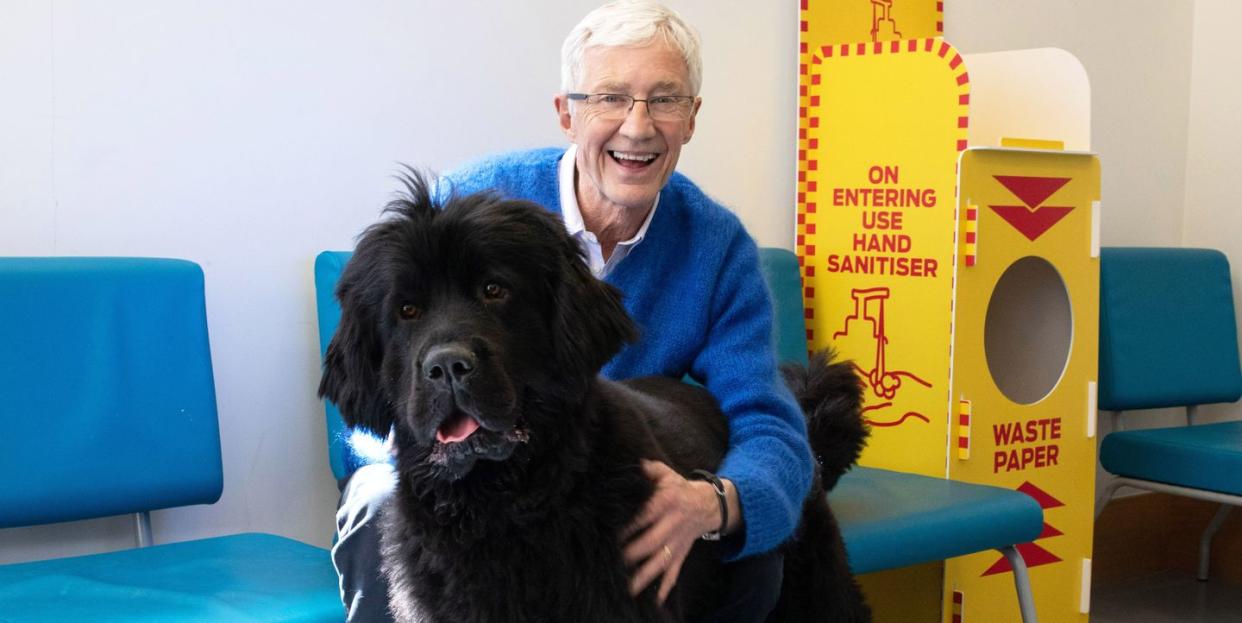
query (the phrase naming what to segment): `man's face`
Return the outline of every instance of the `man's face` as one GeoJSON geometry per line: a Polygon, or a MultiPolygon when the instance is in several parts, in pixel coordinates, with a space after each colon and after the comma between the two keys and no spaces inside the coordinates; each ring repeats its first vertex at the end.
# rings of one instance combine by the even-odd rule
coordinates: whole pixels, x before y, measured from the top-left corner
{"type": "MultiPolygon", "coordinates": [[[[654,121],[644,103],[635,102],[627,117],[620,120],[604,119],[583,102],[570,102],[560,93],[555,101],[562,129],[571,142],[577,145],[577,197],[584,210],[633,209],[643,211],[648,210],[676,167],[681,148],[692,136],[700,101],[696,99],[688,118],[669,121],[654,121]]],[[[661,41],[640,47],[590,47],[585,52],[578,91],[589,94],[602,93],[624,94],[640,99],[663,95],[690,95],[687,66],[680,52],[661,41]]]]}

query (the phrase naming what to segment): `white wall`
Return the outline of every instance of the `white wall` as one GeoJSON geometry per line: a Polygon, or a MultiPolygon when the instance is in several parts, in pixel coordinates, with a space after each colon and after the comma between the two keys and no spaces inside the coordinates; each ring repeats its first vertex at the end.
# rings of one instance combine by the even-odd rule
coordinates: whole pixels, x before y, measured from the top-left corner
{"type": "MultiPolygon", "coordinates": [[[[1183,246],[1221,249],[1230,259],[1235,309],[1242,312],[1242,283],[1239,278],[1242,261],[1242,195],[1239,191],[1239,171],[1242,167],[1242,125],[1237,121],[1242,111],[1242,80],[1237,79],[1242,66],[1242,50],[1238,46],[1236,29],[1229,26],[1242,23],[1242,4],[1232,0],[1197,0],[1195,4],[1193,54],[1187,156],[1185,166],[1186,183],[1183,246]]],[[[1208,419],[1242,419],[1242,404],[1208,406],[1203,410],[1208,419]]]]}
{"type": "MultiPolygon", "coordinates": [[[[314,396],[319,366],[310,262],[320,249],[347,249],[397,186],[392,177],[398,161],[439,170],[497,150],[562,143],[551,100],[559,85],[559,46],[567,31],[596,3],[568,0],[509,2],[378,1],[362,3],[123,0],[116,2],[5,0],[0,12],[0,255],[169,255],[196,260],[204,267],[225,465],[224,495],[217,505],[155,512],[155,540],[163,542],[248,530],[275,532],[324,546],[330,541],[337,492],[327,467],[322,409],[314,396]]],[[[682,169],[739,212],[762,244],[788,247],[792,244],[797,3],[688,0],[674,3],[703,33],[705,59],[704,102],[695,139],[683,150],[682,169]]],[[[64,526],[0,530],[0,562],[117,548],[131,544],[129,519],[117,518],[64,526]]]]}
{"type": "Polygon", "coordinates": [[[1092,89],[1092,148],[1102,160],[1102,243],[1111,246],[1131,245],[1178,246],[1181,240],[1185,168],[1193,1],[1185,0],[949,0],[945,2],[945,36],[960,52],[971,53],[1043,47],[1060,47],[1075,55],[1085,67],[1092,89]]]}
{"type": "MultiPolygon", "coordinates": [[[[0,16],[0,254],[118,254],[186,257],[204,266],[225,462],[225,495],[217,505],[155,513],[156,539],[168,541],[246,530],[270,531],[326,546],[337,495],[326,464],[322,412],[314,393],[319,365],[310,267],[319,249],[347,249],[397,185],[390,178],[398,161],[443,170],[481,153],[560,142],[550,100],[558,85],[558,49],[564,34],[595,1],[439,2],[430,0],[353,3],[225,0],[208,3],[125,0],[115,2],[4,0],[0,16]]],[[[1104,162],[1104,244],[1212,244],[1226,248],[1237,265],[1239,219],[1229,199],[1238,141],[1237,53],[1228,49],[1229,27],[1240,22],[1237,7],[1229,0],[947,0],[947,38],[965,53],[1048,46],[1065,48],[1082,60],[1093,83],[1093,144],[1104,162]]],[[[797,1],[681,0],[671,3],[701,29],[705,47],[704,103],[695,140],[683,151],[682,169],[739,212],[761,244],[788,247],[792,244],[797,1]]],[[[128,546],[128,521],[117,519],[0,532],[0,562],[128,546]]]]}

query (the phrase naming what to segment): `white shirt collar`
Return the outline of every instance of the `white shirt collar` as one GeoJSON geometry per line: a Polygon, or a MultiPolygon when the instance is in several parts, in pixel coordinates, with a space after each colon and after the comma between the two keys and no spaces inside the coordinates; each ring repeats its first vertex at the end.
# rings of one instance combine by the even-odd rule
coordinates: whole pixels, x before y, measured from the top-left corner
{"type": "Polygon", "coordinates": [[[571,144],[560,160],[558,174],[561,213],[567,232],[577,240],[584,251],[593,274],[598,278],[605,276],[644,239],[659,203],[658,193],[651,210],[634,236],[617,244],[606,263],[602,256],[602,248],[594,234],[586,229],[576,197],[575,177],[576,145],[571,144]]]}

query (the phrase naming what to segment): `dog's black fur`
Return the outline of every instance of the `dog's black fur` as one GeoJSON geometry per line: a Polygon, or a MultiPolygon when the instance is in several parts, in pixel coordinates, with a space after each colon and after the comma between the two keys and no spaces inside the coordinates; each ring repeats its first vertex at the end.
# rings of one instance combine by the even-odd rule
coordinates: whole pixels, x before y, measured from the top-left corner
{"type": "MultiPolygon", "coordinates": [[[[399,484],[383,529],[384,571],[390,581],[390,608],[398,619],[438,622],[594,621],[680,621],[715,603],[720,589],[719,554],[708,541],[696,545],[668,602],[658,607],[653,588],[631,598],[619,535],[653,491],[639,467],[640,458],[660,459],[684,474],[695,468],[716,469],[727,447],[727,425],[708,392],[672,379],[651,378],[615,383],[597,377],[599,369],[637,333],[613,287],[592,277],[559,219],[536,205],[485,194],[449,199],[443,207],[433,205],[426,180],[414,172],[405,179],[408,195],[389,204],[390,217],[365,231],[337,287],[343,315],[326,357],[319,393],[337,404],[348,424],[394,436],[399,484]],[[462,442],[447,441],[469,430],[471,417],[481,427],[462,442]]],[[[860,415],[861,384],[847,364],[830,364],[820,356],[809,368],[783,370],[806,412],[812,445],[821,466],[794,539],[785,546],[785,581],[773,621],[866,621],[870,614],[848,569],[840,535],[823,494],[858,457],[866,434],[860,415]]]]}

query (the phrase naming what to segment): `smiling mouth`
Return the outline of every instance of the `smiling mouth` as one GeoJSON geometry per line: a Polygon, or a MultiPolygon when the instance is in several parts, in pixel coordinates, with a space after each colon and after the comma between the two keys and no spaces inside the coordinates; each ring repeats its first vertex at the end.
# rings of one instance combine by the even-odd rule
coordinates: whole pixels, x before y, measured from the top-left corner
{"type": "Polygon", "coordinates": [[[641,169],[651,165],[659,156],[659,154],[648,152],[627,152],[616,150],[610,150],[606,153],[618,164],[624,168],[629,169],[641,169]]]}

